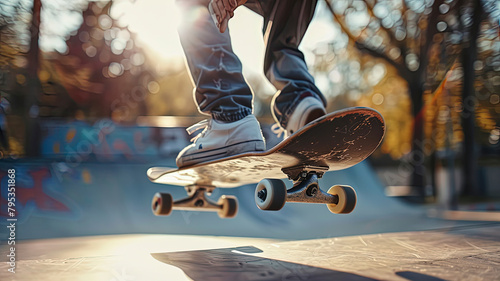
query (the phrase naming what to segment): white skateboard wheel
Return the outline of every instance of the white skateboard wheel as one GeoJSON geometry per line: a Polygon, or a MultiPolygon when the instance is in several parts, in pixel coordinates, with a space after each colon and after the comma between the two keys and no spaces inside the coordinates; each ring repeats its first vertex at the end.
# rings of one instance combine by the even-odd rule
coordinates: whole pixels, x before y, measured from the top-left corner
{"type": "Polygon", "coordinates": [[[236,216],[238,208],[238,202],[236,198],[237,197],[224,195],[218,200],[218,204],[222,207],[221,208],[218,212],[218,216],[221,218],[232,218],[236,216]]]}
{"type": "Polygon", "coordinates": [[[286,186],[282,180],[274,179],[264,179],[259,182],[255,190],[255,201],[258,207],[262,210],[278,210],[282,209],[286,201],[287,190],[286,186]]]}
{"type": "Polygon", "coordinates": [[[330,188],[327,193],[333,195],[338,196],[338,204],[327,204],[328,209],[333,213],[338,214],[346,214],[351,213],[354,209],[356,205],[357,200],[357,196],[355,190],[351,186],[343,185],[335,185],[330,188]]]}
{"type": "Polygon", "coordinates": [[[157,216],[166,216],[170,214],[172,210],[173,206],[173,199],[171,195],[167,193],[159,193],[159,192],[154,195],[152,202],[152,209],[153,213],[157,216]]]}

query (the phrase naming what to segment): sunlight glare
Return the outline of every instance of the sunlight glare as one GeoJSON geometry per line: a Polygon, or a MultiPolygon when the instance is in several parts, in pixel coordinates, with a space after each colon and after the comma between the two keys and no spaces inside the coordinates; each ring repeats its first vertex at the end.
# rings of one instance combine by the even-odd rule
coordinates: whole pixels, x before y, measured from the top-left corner
{"type": "MultiPolygon", "coordinates": [[[[166,59],[182,58],[184,55],[177,31],[177,28],[181,21],[181,14],[176,5],[174,0],[141,0],[134,3],[125,0],[116,2],[116,8],[112,13],[113,18],[119,18],[120,23],[127,26],[131,32],[135,33],[140,41],[146,46],[159,55],[166,59]]],[[[236,10],[234,18],[230,21],[229,28],[232,39],[233,49],[243,63],[245,73],[252,72],[262,72],[264,55],[264,45],[261,32],[263,23],[260,16],[245,8],[241,8],[236,10]]]]}
{"type": "Polygon", "coordinates": [[[262,32],[263,24],[263,20],[261,16],[244,7],[236,9],[233,19],[229,23],[229,29],[232,41],[233,49],[236,54],[241,60],[243,65],[244,73],[251,72],[263,73],[264,57],[264,44],[262,32]]]}
{"type": "Polygon", "coordinates": [[[182,57],[183,54],[177,33],[177,28],[180,21],[180,13],[176,6],[175,1],[171,0],[166,1],[158,0],[144,0],[133,2],[126,1],[117,1],[112,11],[113,18],[118,19],[121,24],[128,27],[131,32],[135,33],[141,43],[149,48],[156,53],[167,59],[182,57]]]}

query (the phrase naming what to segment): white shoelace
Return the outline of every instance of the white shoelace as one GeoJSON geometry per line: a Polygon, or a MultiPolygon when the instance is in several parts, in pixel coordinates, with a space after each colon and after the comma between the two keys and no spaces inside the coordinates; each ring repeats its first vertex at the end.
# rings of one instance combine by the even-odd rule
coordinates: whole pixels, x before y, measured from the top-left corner
{"type": "MultiPolygon", "coordinates": [[[[207,119],[205,119],[187,128],[186,129],[186,130],[190,136],[191,135],[197,131],[203,129],[203,130],[207,128],[209,124],[209,120],[207,119]]],[[[197,135],[190,140],[191,142],[195,142],[197,139],[203,135],[203,131],[197,135]]]]}

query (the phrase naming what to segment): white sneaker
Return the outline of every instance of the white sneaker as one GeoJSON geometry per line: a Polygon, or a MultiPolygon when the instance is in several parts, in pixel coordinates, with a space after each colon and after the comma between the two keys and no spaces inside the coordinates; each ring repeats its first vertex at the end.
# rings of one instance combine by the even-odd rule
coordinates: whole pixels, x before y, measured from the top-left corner
{"type": "Polygon", "coordinates": [[[182,150],[177,157],[176,163],[178,167],[190,166],[199,163],[218,159],[247,152],[256,152],[265,150],[265,143],[259,123],[254,115],[249,115],[244,118],[235,122],[225,123],[211,119],[202,121],[186,129],[190,134],[204,127],[205,129],[197,136],[193,139],[193,143],[182,150]]]}
{"type": "Polygon", "coordinates": [[[284,137],[285,139],[292,134],[309,123],[326,114],[326,109],[321,101],[313,97],[307,97],[300,101],[300,102],[290,116],[287,125],[284,130],[278,123],[274,125],[280,127],[274,127],[273,131],[278,134],[278,138],[281,133],[284,133],[284,137]]]}

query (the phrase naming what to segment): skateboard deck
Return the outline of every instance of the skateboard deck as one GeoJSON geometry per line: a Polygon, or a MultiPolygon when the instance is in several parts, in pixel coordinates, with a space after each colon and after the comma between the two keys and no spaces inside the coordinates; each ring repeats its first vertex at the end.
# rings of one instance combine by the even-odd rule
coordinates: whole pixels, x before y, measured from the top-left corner
{"type": "Polygon", "coordinates": [[[327,171],[346,169],[366,159],[380,144],[385,133],[385,126],[382,116],[373,109],[360,107],[347,109],[328,114],[308,124],[268,151],[253,153],[246,153],[177,169],[158,167],[150,168],[147,173],[150,180],[156,183],[185,186],[189,197],[174,202],[170,193],[156,193],[152,202],[152,210],[155,215],[169,215],[172,209],[185,210],[216,211],[222,219],[236,216],[238,205],[236,197],[222,195],[216,203],[206,196],[216,188],[230,188],[258,182],[255,192],[255,202],[261,210],[280,210],[286,202],[325,203],[332,213],[345,214],[352,212],[356,204],[356,193],[351,186],[334,185],[325,193],[320,189],[318,180],[327,171]],[[287,190],[285,183],[278,179],[287,177],[295,182],[293,187],[287,190]]]}
{"type": "Polygon", "coordinates": [[[371,155],[381,142],[385,132],[383,117],[375,110],[368,108],[351,108],[328,114],[310,123],[268,151],[256,153],[247,153],[233,156],[178,169],[173,168],[157,167],[150,168],[147,173],[150,180],[156,183],[185,186],[192,185],[212,186],[226,188],[241,186],[247,184],[256,183],[265,178],[286,178],[282,168],[301,166],[309,166],[322,167],[330,171],[345,169],[359,163],[371,155]]]}

